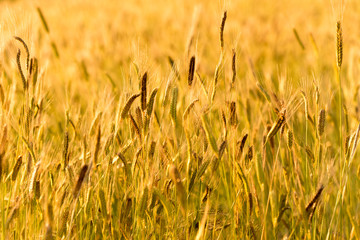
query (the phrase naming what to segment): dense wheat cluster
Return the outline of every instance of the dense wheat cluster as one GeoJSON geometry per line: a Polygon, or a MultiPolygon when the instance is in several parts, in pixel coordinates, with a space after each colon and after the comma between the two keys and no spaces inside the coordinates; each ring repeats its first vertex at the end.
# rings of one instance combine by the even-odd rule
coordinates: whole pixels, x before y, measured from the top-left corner
{"type": "Polygon", "coordinates": [[[50,1],[0,1],[0,239],[360,239],[360,175],[358,146],[360,130],[360,41],[358,28],[360,5],[357,1],[267,1],[144,0],[114,1],[64,0],[60,5],[50,1]]]}

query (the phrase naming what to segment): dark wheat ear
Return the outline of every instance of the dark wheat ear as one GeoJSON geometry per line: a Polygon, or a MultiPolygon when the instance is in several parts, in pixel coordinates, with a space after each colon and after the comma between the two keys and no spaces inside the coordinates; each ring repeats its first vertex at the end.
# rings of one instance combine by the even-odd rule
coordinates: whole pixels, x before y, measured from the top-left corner
{"type": "Polygon", "coordinates": [[[233,87],[235,83],[236,77],[236,53],[235,49],[232,49],[232,79],[231,86],[233,87]]]}
{"type": "Polygon", "coordinates": [[[189,70],[188,77],[188,85],[191,86],[194,78],[195,66],[195,56],[192,56],[190,60],[189,70]]]}
{"type": "Polygon", "coordinates": [[[73,193],[73,197],[75,198],[77,197],[80,190],[83,182],[84,182],[85,176],[88,169],[88,165],[84,165],[81,170],[77,181],[76,186],[73,193]]]}
{"type": "Polygon", "coordinates": [[[220,42],[222,52],[224,48],[224,39],[223,35],[225,26],[225,24],[227,17],[227,11],[224,11],[221,24],[220,27],[220,42]]]}
{"type": "Polygon", "coordinates": [[[22,44],[25,50],[27,55],[26,62],[26,67],[28,71],[29,69],[30,54],[29,49],[27,45],[23,39],[17,36],[13,37],[22,44]]]}
{"type": "Polygon", "coordinates": [[[127,117],[129,111],[131,106],[137,97],[138,97],[142,94],[135,94],[131,96],[127,101],[121,113],[121,118],[123,119],[127,117]]]}
{"type": "Polygon", "coordinates": [[[146,100],[147,96],[147,72],[145,72],[142,78],[141,85],[141,107],[142,111],[145,111],[147,106],[147,98],[146,100]]]}
{"type": "Polygon", "coordinates": [[[337,67],[340,68],[341,68],[343,57],[343,45],[342,28],[341,23],[339,20],[337,23],[337,42],[336,47],[337,45],[337,52],[336,50],[337,56],[336,54],[337,62],[337,67]]]}

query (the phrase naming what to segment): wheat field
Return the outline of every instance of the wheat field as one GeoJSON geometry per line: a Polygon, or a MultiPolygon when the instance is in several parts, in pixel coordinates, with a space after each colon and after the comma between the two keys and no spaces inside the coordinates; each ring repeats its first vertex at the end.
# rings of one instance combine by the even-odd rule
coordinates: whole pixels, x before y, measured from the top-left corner
{"type": "Polygon", "coordinates": [[[353,0],[279,0],[227,0],[221,1],[193,0],[162,0],[96,1],[85,0],[37,1],[4,0],[0,5],[0,239],[337,239],[360,239],[360,156],[358,152],[360,125],[360,86],[358,78],[360,71],[360,2],[353,0]]]}

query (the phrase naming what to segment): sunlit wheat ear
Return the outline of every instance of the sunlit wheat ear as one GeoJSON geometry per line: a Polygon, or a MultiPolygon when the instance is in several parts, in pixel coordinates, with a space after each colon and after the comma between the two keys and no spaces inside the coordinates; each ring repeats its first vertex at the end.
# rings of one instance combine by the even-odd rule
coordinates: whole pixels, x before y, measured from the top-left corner
{"type": "Polygon", "coordinates": [[[276,134],[281,128],[285,122],[285,113],[281,115],[276,122],[275,121],[268,133],[266,137],[266,139],[264,145],[273,137],[276,135],[276,134]]]}
{"type": "Polygon", "coordinates": [[[227,11],[224,11],[220,27],[220,43],[222,51],[223,51],[224,47],[224,35],[223,37],[224,32],[225,24],[227,17],[227,11]]]}
{"type": "Polygon", "coordinates": [[[343,43],[342,28],[341,23],[339,20],[337,23],[337,32],[336,30],[337,36],[337,44],[336,42],[337,49],[336,54],[337,62],[337,66],[340,70],[342,64],[343,56],[343,43]]]}
{"type": "Polygon", "coordinates": [[[194,78],[195,66],[195,56],[192,56],[190,60],[189,68],[188,77],[188,85],[191,86],[194,78]]]}
{"type": "Polygon", "coordinates": [[[121,118],[123,119],[127,117],[129,111],[131,106],[135,100],[137,98],[142,94],[135,94],[131,96],[127,101],[121,113],[121,118]]]}
{"type": "Polygon", "coordinates": [[[75,198],[77,197],[82,185],[85,178],[86,173],[88,169],[88,165],[84,165],[81,169],[76,185],[73,193],[73,197],[75,198]]]}
{"type": "Polygon", "coordinates": [[[145,72],[142,78],[141,85],[141,107],[142,111],[145,111],[146,110],[147,102],[147,72],[145,72]]]}
{"type": "Polygon", "coordinates": [[[183,120],[184,122],[187,118],[190,112],[194,107],[196,102],[200,101],[198,100],[200,99],[196,99],[192,101],[185,110],[183,114],[183,120]]]}
{"type": "Polygon", "coordinates": [[[324,134],[325,120],[325,111],[326,110],[322,109],[319,114],[318,125],[318,132],[319,136],[322,136],[323,132],[324,134]]]}
{"type": "Polygon", "coordinates": [[[157,96],[158,88],[154,88],[156,89],[152,89],[154,90],[151,92],[149,101],[147,105],[147,116],[149,116],[150,117],[152,113],[155,100],[156,94],[157,96]]]}
{"type": "Polygon", "coordinates": [[[39,168],[40,166],[40,162],[38,162],[35,167],[31,176],[29,187],[29,194],[30,198],[33,198],[34,196],[34,192],[36,189],[36,182],[38,175],[39,168]]]}
{"type": "Polygon", "coordinates": [[[172,91],[172,98],[170,108],[170,114],[174,124],[175,126],[177,122],[177,112],[176,112],[178,97],[178,89],[176,86],[172,91]]]}
{"type": "Polygon", "coordinates": [[[288,129],[287,132],[287,145],[290,150],[291,150],[293,145],[294,139],[293,141],[294,136],[293,138],[293,133],[291,129],[288,129]]]}
{"type": "Polygon", "coordinates": [[[70,207],[68,206],[66,206],[62,214],[61,215],[60,219],[60,223],[58,231],[59,236],[62,236],[66,234],[67,227],[67,223],[69,215],[70,207]]]}

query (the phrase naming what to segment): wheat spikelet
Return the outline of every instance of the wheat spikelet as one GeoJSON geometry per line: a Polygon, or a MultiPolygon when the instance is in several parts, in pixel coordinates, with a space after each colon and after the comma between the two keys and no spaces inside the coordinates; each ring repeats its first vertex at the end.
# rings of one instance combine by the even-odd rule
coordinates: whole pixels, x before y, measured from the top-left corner
{"type": "Polygon", "coordinates": [[[38,6],[37,11],[38,13],[44,28],[47,33],[49,33],[49,28],[44,16],[40,8],[38,6]]]}
{"type": "Polygon", "coordinates": [[[342,64],[343,56],[343,45],[342,28],[341,23],[339,20],[337,23],[337,29],[336,33],[337,37],[336,48],[337,46],[336,56],[337,62],[337,66],[340,70],[342,64]]]}
{"type": "Polygon", "coordinates": [[[102,112],[98,112],[95,117],[91,124],[90,130],[90,134],[91,136],[96,133],[96,131],[102,116],[102,112]]]}
{"type": "Polygon", "coordinates": [[[100,148],[101,138],[101,127],[99,124],[98,128],[96,140],[96,142],[94,154],[93,161],[94,167],[98,166],[97,165],[97,161],[100,148]]]}
{"type": "Polygon", "coordinates": [[[224,32],[225,24],[227,17],[227,11],[224,11],[220,27],[220,41],[221,49],[223,52],[224,46],[224,35],[223,37],[224,32]]]}
{"type": "Polygon", "coordinates": [[[65,169],[68,165],[68,160],[69,152],[68,154],[69,144],[69,137],[68,130],[66,130],[64,134],[64,139],[63,156],[64,164],[63,168],[65,169]]]}
{"type": "Polygon", "coordinates": [[[305,47],[302,41],[301,40],[299,35],[298,34],[297,30],[294,28],[293,27],[293,32],[297,40],[297,41],[302,49],[303,51],[305,48],[305,47]]]}
{"type": "Polygon", "coordinates": [[[315,159],[315,157],[310,147],[308,146],[306,146],[305,149],[306,153],[310,159],[310,160],[314,161],[315,159]]]}
{"type": "Polygon", "coordinates": [[[20,58],[21,56],[21,52],[22,51],[18,50],[17,55],[17,65],[19,73],[20,74],[23,85],[23,88],[25,92],[27,88],[27,83],[25,77],[25,76],[22,70],[20,58]]]}
{"type": "Polygon", "coordinates": [[[219,149],[219,159],[221,159],[225,151],[227,146],[227,142],[225,141],[223,141],[220,146],[219,149]]]}
{"type": "Polygon", "coordinates": [[[310,211],[315,204],[315,203],[319,201],[321,194],[324,188],[324,186],[321,186],[314,197],[312,199],[308,204],[305,209],[307,213],[310,213],[310,211]]]}
{"type": "Polygon", "coordinates": [[[254,153],[253,155],[254,149],[253,151],[254,147],[252,146],[251,145],[248,149],[247,157],[248,161],[250,161],[254,158],[253,157],[254,153]]]}
{"type": "Polygon", "coordinates": [[[38,73],[39,69],[38,62],[37,58],[32,58],[31,61],[32,59],[31,63],[32,62],[30,70],[31,70],[31,76],[30,74],[31,78],[28,80],[31,80],[33,85],[33,87],[34,89],[37,82],[38,77],[38,73]]]}
{"type": "Polygon", "coordinates": [[[152,141],[150,145],[149,152],[148,153],[149,159],[152,159],[154,155],[155,151],[156,143],[155,141],[152,141]]]}
{"type": "Polygon", "coordinates": [[[18,174],[20,168],[22,164],[22,156],[19,156],[13,168],[12,173],[12,181],[15,181],[18,174]]]}
{"type": "Polygon", "coordinates": [[[268,140],[269,140],[276,135],[276,134],[280,129],[285,122],[285,114],[282,114],[278,119],[273,125],[268,133],[266,137],[265,144],[266,144],[268,140]]]}
{"type": "Polygon", "coordinates": [[[5,97],[4,88],[2,84],[0,84],[0,99],[2,104],[6,103],[5,102],[5,97]]]}
{"type": "Polygon", "coordinates": [[[169,56],[168,57],[168,61],[172,69],[172,70],[176,76],[177,79],[180,80],[180,74],[177,68],[176,64],[173,59],[169,56]]]}
{"type": "Polygon", "coordinates": [[[149,116],[150,117],[152,113],[155,99],[156,96],[158,91],[158,88],[155,88],[151,93],[149,101],[147,105],[147,116],[149,116]]]}
{"type": "Polygon", "coordinates": [[[147,102],[147,72],[145,72],[142,78],[141,85],[141,108],[144,112],[146,110],[147,102]]]}
{"type": "Polygon", "coordinates": [[[135,94],[131,96],[127,101],[121,113],[121,118],[123,119],[127,117],[129,111],[131,106],[136,98],[140,96],[142,94],[135,94]]]}
{"type": "Polygon", "coordinates": [[[209,198],[212,191],[212,189],[208,186],[207,185],[204,193],[202,197],[202,203],[206,202],[209,198]]]}
{"type": "Polygon", "coordinates": [[[27,55],[26,62],[26,68],[29,69],[30,53],[27,45],[23,39],[17,36],[13,37],[22,44],[25,50],[27,55]]]}
{"type": "Polygon", "coordinates": [[[359,125],[355,135],[353,147],[352,146],[350,158],[349,165],[349,167],[355,155],[356,150],[358,143],[360,131],[360,123],[359,125]]]}
{"type": "Polygon", "coordinates": [[[232,79],[231,86],[233,87],[235,83],[236,77],[236,53],[235,49],[232,49],[232,79]]]}
{"type": "Polygon", "coordinates": [[[320,87],[316,86],[315,91],[315,101],[317,105],[319,104],[320,96],[319,88],[320,87]]]}
{"type": "Polygon", "coordinates": [[[192,101],[185,110],[183,116],[183,120],[184,122],[187,118],[190,112],[193,108],[195,104],[195,103],[199,101],[199,99],[196,99],[192,101]]]}
{"type": "Polygon", "coordinates": [[[17,215],[19,211],[19,202],[17,202],[15,206],[12,209],[9,214],[5,224],[5,228],[8,229],[9,231],[8,227],[9,229],[9,226],[13,220],[17,215]]]}
{"type": "Polygon", "coordinates": [[[223,124],[223,129],[224,133],[223,134],[225,139],[227,135],[227,123],[225,114],[223,110],[221,112],[221,116],[223,124]]]}
{"type": "Polygon", "coordinates": [[[66,234],[67,227],[67,223],[69,215],[69,206],[66,206],[60,218],[60,224],[58,232],[59,236],[62,236],[66,234]]]}
{"type": "Polygon", "coordinates": [[[349,148],[350,140],[350,136],[348,135],[345,140],[345,154],[347,157],[349,148]]]}
{"type": "Polygon", "coordinates": [[[178,88],[175,87],[172,92],[172,98],[170,108],[170,114],[174,124],[176,124],[177,120],[177,116],[176,111],[178,96],[178,88]]]}
{"type": "Polygon", "coordinates": [[[240,148],[239,147],[240,151],[241,155],[243,152],[243,150],[245,146],[246,141],[248,137],[248,136],[247,132],[243,137],[241,141],[240,148]]]}
{"type": "Polygon", "coordinates": [[[38,199],[36,200],[40,199],[41,190],[40,189],[40,180],[38,179],[36,180],[35,181],[35,188],[34,186],[35,190],[35,199],[38,199]]]}
{"type": "Polygon", "coordinates": [[[234,127],[237,125],[236,109],[236,104],[233,100],[230,104],[230,125],[234,127]]]}
{"type": "Polygon", "coordinates": [[[319,114],[318,127],[318,132],[319,136],[322,136],[323,132],[324,134],[325,120],[325,111],[326,110],[322,109],[319,114]]]}
{"type": "Polygon", "coordinates": [[[73,193],[73,197],[76,198],[77,198],[79,192],[84,181],[86,173],[88,169],[88,165],[84,165],[81,169],[76,185],[73,193]]]}
{"type": "Polygon", "coordinates": [[[209,129],[207,118],[205,114],[203,114],[201,119],[202,121],[203,128],[204,128],[207,140],[210,144],[211,147],[216,155],[217,156],[219,155],[219,151],[217,146],[216,141],[212,134],[211,135],[210,127],[209,129]]]}
{"type": "Polygon", "coordinates": [[[38,171],[40,166],[40,162],[38,162],[35,167],[31,176],[29,187],[29,194],[30,198],[33,198],[34,192],[36,186],[34,185],[37,183],[35,183],[37,179],[38,171]]]}
{"type": "Polygon", "coordinates": [[[189,70],[188,75],[188,85],[191,86],[194,78],[195,66],[195,56],[192,56],[190,60],[189,70]]]}

